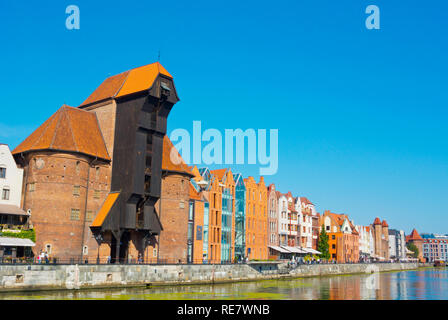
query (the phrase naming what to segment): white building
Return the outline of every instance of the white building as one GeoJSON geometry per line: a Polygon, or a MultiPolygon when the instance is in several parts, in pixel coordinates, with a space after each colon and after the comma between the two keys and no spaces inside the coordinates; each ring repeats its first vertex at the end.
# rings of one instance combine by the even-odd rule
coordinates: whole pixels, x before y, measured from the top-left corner
{"type": "Polygon", "coordinates": [[[389,232],[389,256],[394,259],[405,259],[406,257],[406,243],[405,234],[403,230],[399,230],[391,229],[387,232],[389,232]]]}
{"type": "Polygon", "coordinates": [[[7,144],[0,144],[0,205],[11,205],[20,208],[21,206],[22,187],[23,179],[23,169],[18,168],[9,148],[7,144]]]}
{"type": "Polygon", "coordinates": [[[313,237],[317,238],[315,234],[313,236],[313,216],[315,217],[317,214],[315,207],[307,198],[303,197],[297,197],[295,205],[295,208],[298,213],[299,235],[299,246],[306,248],[313,248],[313,237]]]}
{"type": "Polygon", "coordinates": [[[368,226],[356,225],[355,227],[359,234],[359,244],[360,258],[361,260],[364,256],[366,258],[371,257],[373,256],[375,251],[374,244],[374,239],[372,231],[370,227],[368,226]]]}
{"type": "Polygon", "coordinates": [[[278,223],[279,245],[287,245],[288,243],[287,239],[288,235],[288,226],[289,222],[288,217],[288,200],[286,196],[282,194],[279,193],[278,205],[279,209],[278,208],[279,216],[278,223]]]}

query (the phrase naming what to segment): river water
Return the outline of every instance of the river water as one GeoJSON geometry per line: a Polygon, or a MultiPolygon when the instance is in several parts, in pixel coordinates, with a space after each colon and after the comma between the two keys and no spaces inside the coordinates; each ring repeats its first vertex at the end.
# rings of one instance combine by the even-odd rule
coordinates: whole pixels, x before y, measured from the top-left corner
{"type": "Polygon", "coordinates": [[[0,299],[51,299],[55,300],[66,299],[149,300],[172,300],[183,299],[187,300],[212,299],[224,300],[229,299],[271,299],[294,300],[361,300],[365,299],[382,300],[448,300],[448,269],[442,268],[432,268],[410,271],[390,272],[375,274],[346,275],[282,280],[270,280],[224,284],[159,287],[151,288],[134,288],[69,291],[44,291],[29,293],[6,293],[0,294],[0,299]]]}

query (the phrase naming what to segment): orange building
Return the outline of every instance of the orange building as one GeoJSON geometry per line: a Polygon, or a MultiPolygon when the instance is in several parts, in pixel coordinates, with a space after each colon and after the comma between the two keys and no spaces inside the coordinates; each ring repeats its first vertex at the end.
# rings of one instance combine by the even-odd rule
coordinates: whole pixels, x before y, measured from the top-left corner
{"type": "Polygon", "coordinates": [[[257,184],[252,176],[244,180],[246,188],[246,254],[249,259],[266,260],[268,259],[268,225],[267,202],[267,189],[264,182],[264,178],[262,176],[257,184]]]}
{"type": "Polygon", "coordinates": [[[355,227],[345,214],[336,214],[326,210],[321,218],[321,225],[323,225],[328,235],[329,239],[328,241],[329,245],[330,259],[335,260],[339,263],[355,262],[359,262],[359,235],[355,228],[355,227]]]}
{"type": "Polygon", "coordinates": [[[203,241],[203,258],[204,262],[212,263],[233,262],[234,258],[234,248],[235,208],[235,184],[232,173],[230,169],[222,169],[210,171],[207,167],[199,169],[193,169],[193,173],[197,170],[199,174],[196,172],[194,181],[200,188],[205,201],[204,210],[204,217],[203,228],[204,232],[203,241]]]}

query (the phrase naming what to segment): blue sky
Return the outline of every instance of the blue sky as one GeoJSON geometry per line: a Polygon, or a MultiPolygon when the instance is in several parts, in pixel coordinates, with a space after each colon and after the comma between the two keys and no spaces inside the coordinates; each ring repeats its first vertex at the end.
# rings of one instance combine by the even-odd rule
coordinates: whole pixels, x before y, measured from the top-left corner
{"type": "MultiPolygon", "coordinates": [[[[0,119],[0,142],[7,143],[13,148],[65,103],[77,107],[106,77],[156,61],[160,49],[162,63],[174,77],[177,90],[181,99],[169,116],[169,132],[180,127],[191,131],[193,120],[201,120],[203,129],[279,129],[279,169],[276,175],[266,177],[267,183],[274,182],[280,191],[308,197],[321,213],[327,209],[340,213],[347,213],[359,224],[370,224],[376,216],[387,220],[391,227],[403,229],[408,234],[414,226],[421,232],[448,233],[448,196],[447,56],[448,6],[445,1],[293,1],[190,1],[60,1],[56,4],[12,1],[5,0],[0,5],[2,92],[2,115],[0,119]],[[371,3],[380,7],[381,30],[369,30],[365,28],[366,8],[371,3]],[[67,30],[65,8],[72,3],[80,8],[80,30],[67,30]]],[[[235,170],[258,178],[258,165],[234,166],[235,170]]]]}

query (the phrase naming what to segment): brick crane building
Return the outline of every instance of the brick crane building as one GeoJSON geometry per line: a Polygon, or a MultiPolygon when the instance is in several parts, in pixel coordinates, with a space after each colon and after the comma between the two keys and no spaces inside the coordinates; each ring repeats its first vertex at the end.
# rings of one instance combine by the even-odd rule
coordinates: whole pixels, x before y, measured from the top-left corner
{"type": "Polygon", "coordinates": [[[156,240],[162,229],[155,205],[161,195],[162,157],[163,141],[167,126],[167,118],[172,107],[179,100],[172,77],[158,62],[108,77],[78,108],[63,106],[13,151],[15,159],[25,172],[23,202],[25,210],[31,210],[31,219],[36,231],[36,250],[45,249],[54,257],[63,259],[111,257],[112,261],[122,261],[129,256],[145,255],[149,246],[155,248],[156,240]]]}

